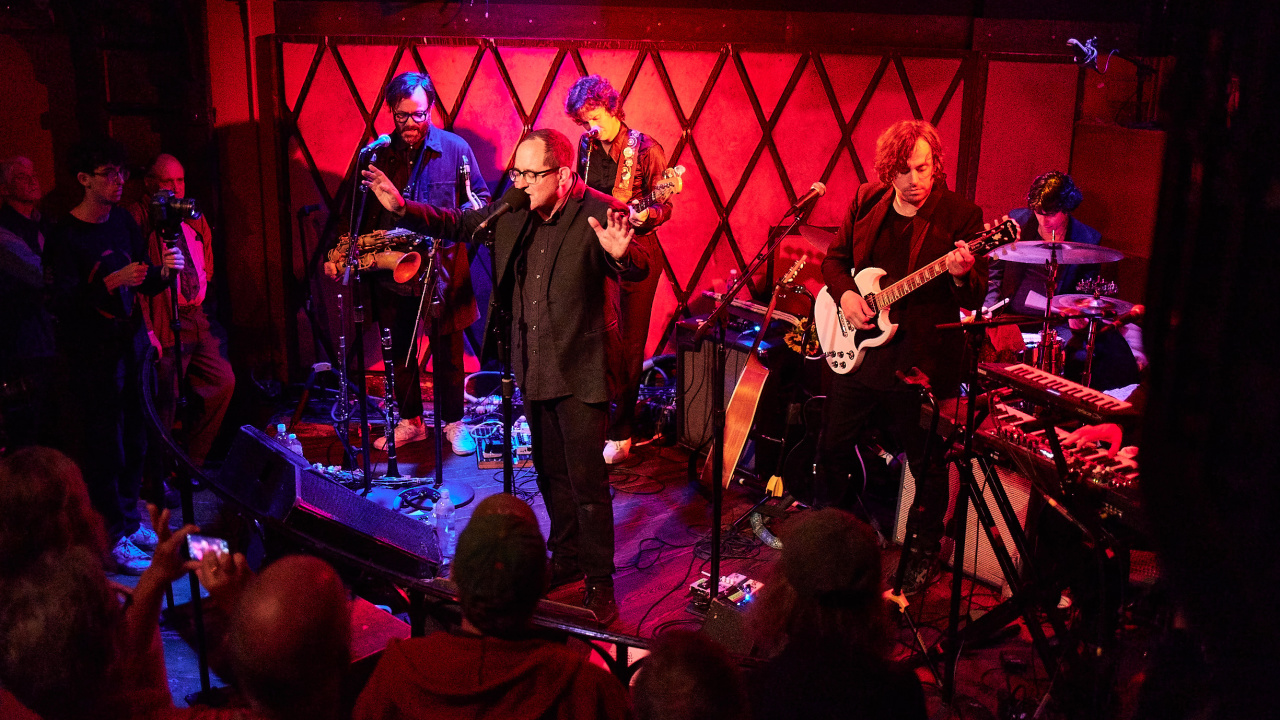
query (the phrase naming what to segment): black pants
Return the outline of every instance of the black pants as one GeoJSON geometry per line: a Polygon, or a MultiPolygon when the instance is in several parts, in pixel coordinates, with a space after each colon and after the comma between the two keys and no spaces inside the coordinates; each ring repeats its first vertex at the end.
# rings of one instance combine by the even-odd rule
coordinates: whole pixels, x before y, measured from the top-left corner
{"type": "MultiPolygon", "coordinates": [[[[390,328],[395,362],[395,382],[397,399],[401,418],[408,419],[420,417],[424,411],[420,380],[420,367],[416,356],[404,362],[415,336],[420,297],[399,295],[385,289],[374,281],[372,290],[374,311],[381,328],[390,328]]],[[[431,347],[433,362],[433,390],[436,400],[436,408],[445,424],[461,420],[464,412],[464,336],[462,331],[441,335],[438,340],[441,350],[431,347]]],[[[431,319],[428,308],[424,308],[424,329],[429,332],[431,319]]]]}
{"type": "MultiPolygon", "coordinates": [[[[188,457],[198,466],[203,464],[216,438],[232,399],[235,385],[235,378],[231,365],[223,354],[223,342],[212,330],[208,317],[199,305],[191,305],[180,308],[182,328],[182,358],[186,381],[188,403],[183,418],[188,457]]],[[[177,393],[173,346],[161,348],[163,353],[157,366],[157,391],[156,408],[161,420],[168,427],[174,427],[177,393]]]]}
{"type": "Polygon", "coordinates": [[[141,403],[140,372],[146,340],[140,329],[133,337],[115,337],[97,344],[68,349],[68,361],[74,398],[74,417],[78,439],[76,457],[80,465],[94,508],[102,514],[108,532],[113,540],[134,532],[143,520],[138,509],[147,441],[141,403]]]}
{"type": "Polygon", "coordinates": [[[612,502],[607,470],[600,449],[604,442],[608,418],[607,403],[587,404],[570,395],[551,400],[527,402],[526,409],[533,442],[533,455],[539,489],[545,502],[550,520],[549,547],[557,562],[577,565],[590,583],[611,584],[614,570],[614,531],[612,502]]]}
{"type": "MultiPolygon", "coordinates": [[[[635,412],[654,300],[661,275],[661,265],[653,262],[649,273],[644,279],[634,282],[620,281],[620,312],[625,356],[626,384],[611,413],[607,439],[612,440],[628,440],[632,438],[635,412]]],[[[657,253],[658,245],[653,235],[635,238],[632,242],[643,242],[650,249],[649,258],[662,257],[657,253]]]]}
{"type": "Polygon", "coordinates": [[[817,477],[816,497],[819,505],[845,505],[853,500],[852,494],[861,493],[863,480],[856,449],[858,438],[874,415],[882,410],[887,416],[887,429],[906,452],[911,471],[916,480],[915,498],[908,519],[908,532],[918,532],[923,549],[939,541],[944,533],[944,520],[949,500],[949,484],[946,468],[936,459],[942,441],[934,441],[932,452],[934,462],[924,463],[928,430],[921,427],[920,416],[922,402],[919,393],[912,387],[899,390],[873,390],[856,381],[854,374],[841,375],[829,373],[828,396],[824,407],[818,457],[822,470],[817,477]]]}

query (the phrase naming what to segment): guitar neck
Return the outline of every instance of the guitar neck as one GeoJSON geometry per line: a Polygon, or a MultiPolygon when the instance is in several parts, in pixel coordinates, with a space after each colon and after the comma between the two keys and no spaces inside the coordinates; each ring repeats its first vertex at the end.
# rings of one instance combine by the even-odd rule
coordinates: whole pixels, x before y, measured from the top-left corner
{"type": "Polygon", "coordinates": [[[944,256],[884,289],[879,293],[875,295],[877,309],[882,310],[887,308],[895,302],[936,278],[946,271],[946,256],[944,256]]]}

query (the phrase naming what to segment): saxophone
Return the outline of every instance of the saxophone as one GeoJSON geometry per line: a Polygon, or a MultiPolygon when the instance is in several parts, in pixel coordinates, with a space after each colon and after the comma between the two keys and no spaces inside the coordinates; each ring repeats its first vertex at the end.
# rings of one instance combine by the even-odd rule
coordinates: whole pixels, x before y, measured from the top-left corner
{"type": "MultiPolygon", "coordinates": [[[[405,283],[415,278],[421,266],[421,255],[413,249],[426,242],[428,251],[435,239],[402,228],[388,230],[378,230],[359,236],[358,241],[359,270],[363,272],[374,270],[391,270],[396,282],[405,283]]],[[[335,264],[340,272],[344,270],[350,253],[351,235],[345,233],[328,253],[327,260],[335,264]]]]}
{"type": "Polygon", "coordinates": [[[382,349],[385,379],[384,386],[385,438],[385,450],[387,454],[387,477],[399,477],[395,440],[395,430],[399,421],[399,411],[395,393],[394,366],[394,356],[390,329],[383,328],[382,333],[382,349]]]}

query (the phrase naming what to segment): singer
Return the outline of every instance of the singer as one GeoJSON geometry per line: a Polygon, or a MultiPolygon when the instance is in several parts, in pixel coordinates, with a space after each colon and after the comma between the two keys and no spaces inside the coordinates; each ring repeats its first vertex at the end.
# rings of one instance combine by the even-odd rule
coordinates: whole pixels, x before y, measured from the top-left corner
{"type": "MultiPolygon", "coordinates": [[[[372,150],[372,161],[408,199],[446,208],[470,207],[460,169],[465,164],[477,169],[474,153],[466,141],[457,135],[433,126],[429,117],[437,96],[429,74],[406,72],[394,77],[384,90],[384,98],[395,125],[389,145],[372,150]]],[[[477,451],[476,442],[462,421],[464,409],[464,330],[479,317],[471,282],[469,257],[465,245],[457,244],[440,250],[441,276],[445,284],[443,314],[438,318],[438,349],[432,346],[434,391],[445,435],[456,455],[469,455],[477,451]]],[[[419,283],[396,283],[388,271],[378,271],[373,281],[372,308],[381,327],[392,330],[392,348],[396,359],[395,384],[401,419],[393,434],[397,448],[426,439],[420,379],[420,366],[416,357],[402,364],[419,329],[415,327],[422,288],[419,283]]],[[[371,202],[360,233],[396,227],[397,217],[371,202]]],[[[483,178],[473,171],[470,178],[472,190],[486,203],[491,195],[483,178]]],[[[332,263],[325,263],[326,274],[337,280],[337,267],[332,263]]],[[[379,436],[373,446],[382,450],[387,438],[379,436]]]]}
{"type": "MultiPolygon", "coordinates": [[[[493,306],[508,303],[511,309],[512,363],[532,433],[534,465],[550,519],[549,546],[552,552],[552,584],[562,584],[586,577],[584,604],[606,626],[618,617],[613,584],[614,525],[607,469],[599,449],[605,440],[609,402],[622,391],[622,335],[618,322],[618,280],[641,281],[653,265],[643,244],[633,242],[634,229],[621,202],[589,188],[572,169],[573,147],[568,138],[556,130],[543,129],[530,132],[517,148],[510,176],[515,184],[502,201],[514,209],[493,219],[497,268],[495,296],[487,322],[487,343],[500,316],[493,306]]],[[[383,172],[373,166],[364,171],[365,183],[389,211],[402,216],[407,227],[439,237],[467,241],[490,213],[483,210],[455,210],[404,200],[383,172]]]]}
{"type": "Polygon", "coordinates": [[[849,321],[866,330],[872,312],[857,290],[852,277],[854,271],[873,266],[888,271],[882,287],[945,255],[948,273],[893,305],[892,320],[900,325],[894,337],[882,346],[869,348],[860,368],[843,376],[826,369],[828,392],[820,436],[817,499],[820,504],[848,505],[862,487],[855,442],[875,414],[885,415],[889,432],[905,450],[917,486],[907,530],[919,533],[911,550],[904,592],[919,592],[935,576],[949,489],[947,471],[939,461],[924,466],[926,433],[920,425],[921,398],[915,386],[900,381],[899,373],[909,375],[917,368],[929,377],[935,397],[946,398],[958,389],[962,340],[961,333],[941,334],[934,326],[957,320],[961,307],[978,308],[987,273],[960,240],[984,229],[981,210],[975,204],[945,187],[945,155],[936,129],[925,121],[909,120],[890,125],[877,139],[874,165],[879,181],[860,185],[821,269],[825,280],[849,321]]]}
{"type": "MultiPolygon", "coordinates": [[[[589,75],[578,80],[571,88],[565,100],[565,113],[585,130],[578,142],[577,171],[590,187],[629,205],[629,221],[635,228],[635,242],[644,245],[648,256],[656,261],[662,254],[654,230],[671,216],[672,204],[668,198],[636,209],[632,201],[641,201],[651,194],[668,166],[664,148],[652,137],[627,127],[618,94],[607,79],[599,75],[589,75]]],[[[625,389],[611,410],[609,430],[603,454],[607,464],[621,463],[630,454],[634,416],[654,299],[661,272],[652,272],[638,282],[622,281],[620,302],[626,369],[625,389]]]]}

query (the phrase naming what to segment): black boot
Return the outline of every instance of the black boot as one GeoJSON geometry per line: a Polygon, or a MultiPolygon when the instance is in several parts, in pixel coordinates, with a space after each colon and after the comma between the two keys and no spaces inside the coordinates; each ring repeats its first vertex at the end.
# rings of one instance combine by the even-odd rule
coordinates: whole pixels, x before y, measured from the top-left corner
{"type": "Polygon", "coordinates": [[[611,625],[617,618],[619,613],[615,600],[613,584],[593,583],[588,583],[585,590],[584,607],[594,613],[598,622],[602,628],[611,625]]]}

